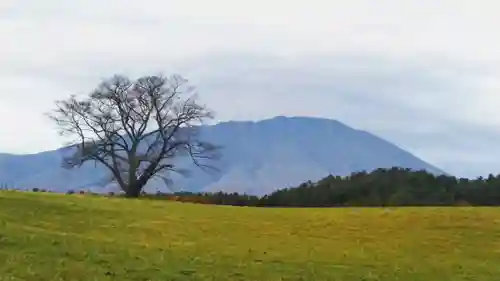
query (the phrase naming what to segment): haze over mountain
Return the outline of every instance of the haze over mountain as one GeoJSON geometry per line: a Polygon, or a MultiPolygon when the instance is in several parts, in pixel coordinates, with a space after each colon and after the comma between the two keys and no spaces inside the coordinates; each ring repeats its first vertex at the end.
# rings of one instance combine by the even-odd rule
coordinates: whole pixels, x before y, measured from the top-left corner
{"type": "MultiPolygon", "coordinates": [[[[179,166],[190,169],[191,173],[188,177],[172,174],[173,183],[167,188],[163,182],[154,180],[147,185],[146,190],[153,193],[155,190],[222,191],[262,195],[280,188],[295,186],[307,180],[317,180],[329,174],[338,175],[346,175],[356,171],[370,171],[377,168],[387,168],[395,166],[416,169],[424,169],[434,173],[442,173],[442,171],[390,143],[367,132],[354,129],[334,120],[305,117],[277,117],[256,122],[250,121],[226,122],[211,126],[202,126],[201,135],[203,139],[222,146],[222,158],[213,164],[219,171],[205,172],[196,167],[187,159],[179,159],[179,166]]],[[[115,190],[116,186],[104,184],[108,172],[102,167],[89,162],[79,169],[67,170],[61,167],[61,159],[65,153],[63,149],[30,155],[0,155],[0,180],[5,184],[23,189],[42,188],[63,192],[69,190],[85,189],[100,192],[115,190]]]]}

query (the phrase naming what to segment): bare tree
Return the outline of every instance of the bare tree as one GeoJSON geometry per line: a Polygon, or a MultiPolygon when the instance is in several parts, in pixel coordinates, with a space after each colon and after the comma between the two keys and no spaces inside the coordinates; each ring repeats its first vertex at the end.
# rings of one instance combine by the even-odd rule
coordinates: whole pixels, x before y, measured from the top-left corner
{"type": "Polygon", "coordinates": [[[168,184],[167,176],[170,171],[185,174],[187,171],[178,168],[173,159],[184,155],[190,157],[196,166],[203,168],[212,168],[205,160],[212,160],[218,158],[218,146],[202,141],[199,137],[199,128],[204,121],[213,117],[211,111],[197,102],[194,88],[189,86],[186,80],[179,76],[146,76],[133,81],[126,77],[117,75],[102,82],[91,94],[84,98],[78,98],[73,94],[69,99],[56,102],[56,109],[49,116],[58,125],[61,135],[72,137],[70,147],[75,149],[71,156],[64,159],[64,166],[68,168],[78,167],[89,161],[100,163],[110,171],[110,179],[119,185],[128,197],[138,197],[149,180],[158,176],[168,184]]]}

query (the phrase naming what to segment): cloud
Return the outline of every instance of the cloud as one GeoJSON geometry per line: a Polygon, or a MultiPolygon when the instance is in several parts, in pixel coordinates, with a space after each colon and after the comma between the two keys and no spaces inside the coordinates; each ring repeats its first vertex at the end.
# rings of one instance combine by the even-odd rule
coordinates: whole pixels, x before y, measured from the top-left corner
{"type": "Polygon", "coordinates": [[[486,66],[462,64],[461,62],[397,60],[381,57],[362,57],[350,54],[337,56],[324,56],[290,60],[273,57],[247,56],[212,57],[195,63],[186,69],[206,98],[216,102],[212,103],[221,119],[258,119],[279,115],[305,115],[338,119],[356,128],[367,130],[387,139],[454,174],[468,176],[491,172],[500,167],[499,154],[495,150],[496,142],[500,137],[500,131],[494,130],[500,121],[497,114],[484,118],[485,103],[498,104],[499,97],[492,95],[496,88],[477,87],[485,76],[497,74],[486,66]]]}
{"type": "Polygon", "coordinates": [[[98,1],[27,0],[23,1],[3,1],[0,5],[0,33],[3,39],[0,48],[0,116],[4,122],[0,129],[0,151],[33,152],[60,146],[60,140],[42,114],[50,109],[54,100],[66,97],[69,93],[87,93],[102,79],[115,73],[135,75],[162,72],[180,72],[197,86],[204,101],[216,110],[219,119],[257,119],[279,115],[310,115],[338,119],[352,126],[370,131],[390,140],[448,171],[460,174],[483,173],[498,170],[500,166],[493,139],[498,139],[496,127],[500,125],[500,117],[497,109],[500,102],[500,41],[495,27],[500,26],[499,1],[407,1],[385,0],[375,2],[366,0],[348,1],[231,1],[227,0],[141,1],[118,0],[98,1]]]}

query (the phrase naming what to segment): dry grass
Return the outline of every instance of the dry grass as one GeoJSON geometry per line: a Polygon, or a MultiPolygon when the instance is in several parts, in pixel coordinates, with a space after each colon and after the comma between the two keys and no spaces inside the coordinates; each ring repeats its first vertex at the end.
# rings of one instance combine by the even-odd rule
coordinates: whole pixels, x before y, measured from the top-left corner
{"type": "Polygon", "coordinates": [[[425,281],[500,280],[500,209],[462,207],[458,208],[411,208],[389,209],[367,208],[325,209],[266,209],[200,205],[150,200],[134,200],[76,195],[4,192],[0,194],[0,280],[253,280],[420,280],[425,281]]]}

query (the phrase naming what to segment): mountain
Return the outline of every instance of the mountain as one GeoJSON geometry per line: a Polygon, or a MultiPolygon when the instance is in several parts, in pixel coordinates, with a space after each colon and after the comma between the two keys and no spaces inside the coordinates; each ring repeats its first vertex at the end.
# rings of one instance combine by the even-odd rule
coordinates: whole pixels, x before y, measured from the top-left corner
{"type": "MultiPolygon", "coordinates": [[[[439,174],[444,172],[392,144],[365,131],[356,130],[337,121],[310,117],[277,117],[256,122],[250,121],[232,121],[201,127],[201,135],[203,139],[222,146],[222,159],[214,163],[218,172],[206,172],[195,167],[186,159],[179,159],[178,164],[191,170],[189,177],[172,174],[173,183],[167,188],[162,181],[151,181],[146,188],[150,192],[157,190],[217,191],[236,192],[262,195],[280,188],[291,187],[308,180],[317,180],[328,175],[347,175],[356,171],[369,171],[379,168],[387,168],[395,166],[418,170],[422,169],[439,174]]],[[[86,189],[98,192],[106,192],[117,188],[106,184],[102,180],[107,174],[103,167],[88,163],[79,169],[65,170],[60,165],[64,149],[30,155],[16,155],[0,154],[0,182],[17,188],[30,189],[35,187],[58,191],[86,189]]]]}

